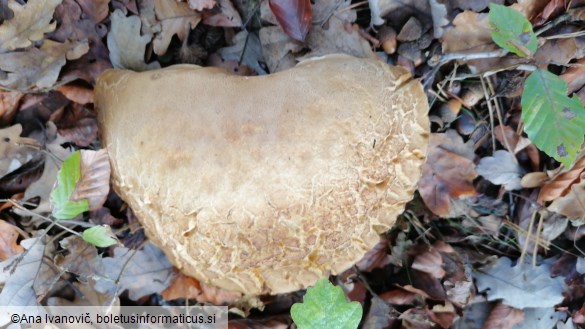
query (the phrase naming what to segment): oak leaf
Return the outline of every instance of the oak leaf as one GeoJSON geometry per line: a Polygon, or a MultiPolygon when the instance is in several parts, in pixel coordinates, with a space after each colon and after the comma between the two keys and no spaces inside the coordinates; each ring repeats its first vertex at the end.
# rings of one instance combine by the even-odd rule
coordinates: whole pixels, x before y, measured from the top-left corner
{"type": "Polygon", "coordinates": [[[30,0],[24,5],[20,5],[17,1],[13,0],[8,3],[8,7],[12,10],[14,14],[13,18],[0,25],[0,53],[30,46],[32,42],[42,40],[45,34],[54,30],[57,23],[52,21],[55,8],[60,4],[62,0],[30,0]]]}

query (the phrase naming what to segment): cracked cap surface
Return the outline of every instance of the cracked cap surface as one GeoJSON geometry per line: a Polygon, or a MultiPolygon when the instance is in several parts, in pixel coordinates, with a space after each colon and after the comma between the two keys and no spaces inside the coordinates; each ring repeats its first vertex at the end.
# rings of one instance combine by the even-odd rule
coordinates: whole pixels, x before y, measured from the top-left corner
{"type": "Polygon", "coordinates": [[[152,241],[164,250],[171,262],[183,272],[205,283],[246,294],[283,293],[306,288],[323,276],[340,273],[350,267],[378,242],[379,235],[390,228],[413,195],[425,160],[429,132],[428,105],[422,86],[404,69],[373,60],[340,55],[331,55],[302,62],[293,69],[266,76],[250,77],[234,76],[220,69],[183,65],[139,73],[111,69],[99,77],[96,88],[96,101],[103,145],[109,152],[115,190],[133,209],[152,241]]]}

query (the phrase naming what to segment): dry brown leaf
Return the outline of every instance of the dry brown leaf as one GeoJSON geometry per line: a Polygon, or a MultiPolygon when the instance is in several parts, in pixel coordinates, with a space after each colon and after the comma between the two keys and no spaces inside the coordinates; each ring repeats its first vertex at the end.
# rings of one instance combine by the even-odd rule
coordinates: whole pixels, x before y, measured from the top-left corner
{"type": "Polygon", "coordinates": [[[585,218],[585,173],[581,173],[580,178],[580,182],[575,184],[571,185],[569,192],[565,195],[557,198],[547,207],[548,210],[565,216],[571,219],[581,219],[585,218]]]}
{"type": "Polygon", "coordinates": [[[444,305],[438,304],[433,306],[429,313],[429,317],[442,328],[447,329],[451,328],[455,320],[458,316],[454,307],[451,303],[447,301],[444,305]]]}
{"type": "Polygon", "coordinates": [[[108,7],[110,0],[76,0],[79,5],[83,11],[93,22],[98,23],[105,19],[109,13],[109,9],[108,7]]]}
{"type": "Polygon", "coordinates": [[[85,150],[81,150],[81,176],[70,199],[74,201],[79,201],[84,199],[88,200],[90,210],[95,210],[101,207],[104,203],[109,192],[109,183],[111,170],[108,155],[105,148],[97,151],[85,150]]]}
{"type": "Polygon", "coordinates": [[[61,42],[70,41],[87,41],[90,47],[88,53],[77,60],[68,63],[62,72],[61,78],[66,81],[71,81],[77,79],[82,79],[92,84],[100,73],[106,69],[111,68],[109,57],[109,52],[102,40],[107,33],[107,27],[101,24],[97,24],[91,20],[82,15],[81,7],[73,0],[65,0],[56,8],[54,16],[58,23],[58,28],[53,32],[46,36],[52,40],[61,42]]]}
{"type": "MultiPolygon", "coordinates": [[[[194,10],[201,11],[205,9],[211,9],[215,6],[216,2],[216,0],[187,0],[188,4],[189,7],[194,10]]],[[[183,0],[178,0],[181,1],[185,1],[183,0]]]]}
{"type": "Polygon", "coordinates": [[[433,37],[437,39],[441,38],[444,32],[444,28],[449,24],[447,7],[444,1],[434,0],[429,0],[430,10],[432,18],[433,26],[433,37]]]}
{"type": "Polygon", "coordinates": [[[161,292],[161,296],[166,300],[169,301],[177,299],[194,299],[201,294],[201,288],[200,284],[198,280],[194,278],[186,276],[180,272],[179,273],[175,268],[173,276],[169,285],[165,290],[161,292]]]}
{"type": "Polygon", "coordinates": [[[105,270],[97,251],[96,247],[86,242],[79,236],[74,235],[63,239],[58,242],[67,253],[60,253],[54,257],[54,261],[56,266],[63,270],[76,275],[78,279],[84,282],[88,282],[92,277],[103,274],[105,270]]]}
{"type": "Polygon", "coordinates": [[[571,185],[576,184],[585,170],[585,154],[581,152],[580,157],[568,170],[566,169],[553,176],[541,189],[538,196],[537,202],[541,204],[548,201],[552,201],[566,194],[570,191],[571,185]]]}
{"type": "Polygon", "coordinates": [[[19,236],[21,231],[16,227],[14,225],[10,224],[3,220],[0,220],[0,261],[3,261],[11,257],[19,254],[24,252],[24,248],[17,243],[17,240],[19,236]]]}
{"type": "Polygon", "coordinates": [[[515,156],[510,152],[503,150],[498,150],[491,156],[487,156],[482,158],[476,168],[478,174],[482,176],[495,185],[502,185],[507,191],[518,190],[522,188],[521,183],[521,178],[525,172],[523,168],[515,160],[515,156]]]}
{"type": "Polygon", "coordinates": [[[123,247],[118,247],[114,248],[114,256],[103,258],[103,263],[106,270],[105,276],[101,278],[96,284],[96,290],[103,293],[112,289],[112,285],[116,286],[119,291],[128,290],[130,299],[135,300],[150,294],[162,292],[168,285],[172,270],[172,266],[162,251],[151,243],[146,243],[141,250],[133,250],[123,247]]]}
{"type": "Polygon", "coordinates": [[[363,272],[369,272],[377,268],[381,268],[389,264],[390,264],[390,257],[388,253],[389,243],[388,239],[384,236],[382,236],[379,242],[370,250],[363,256],[361,260],[356,263],[356,267],[363,272]]]}
{"type": "Polygon", "coordinates": [[[0,130],[0,178],[12,172],[39,155],[40,152],[38,143],[34,139],[21,137],[22,128],[21,124],[17,124],[0,130]]]}
{"type": "Polygon", "coordinates": [[[160,68],[160,64],[156,61],[148,64],[144,61],[146,49],[146,45],[151,41],[152,36],[145,35],[141,35],[141,20],[136,16],[132,16],[126,17],[124,13],[118,9],[111,14],[111,30],[107,38],[107,43],[110,53],[110,60],[114,68],[125,69],[129,69],[137,71],[142,71],[160,68]]]}
{"type": "Polygon", "coordinates": [[[270,72],[276,72],[288,69],[294,67],[296,64],[296,60],[293,54],[301,50],[303,46],[286,35],[279,26],[269,26],[260,29],[259,36],[262,45],[263,53],[267,65],[270,72]]]}
{"type": "Polygon", "coordinates": [[[8,72],[6,78],[0,81],[0,85],[6,88],[26,92],[42,90],[52,87],[58,79],[62,66],[66,64],[66,59],[72,59],[88,51],[87,42],[70,42],[60,43],[50,40],[45,40],[40,48],[31,48],[23,51],[0,54],[0,68],[4,71],[8,72]]]}
{"type": "Polygon", "coordinates": [[[392,314],[392,307],[389,305],[382,299],[374,295],[371,299],[370,309],[365,317],[364,316],[362,328],[363,329],[390,328],[394,321],[392,314]]]}
{"type": "Polygon", "coordinates": [[[82,147],[87,147],[96,140],[98,130],[95,112],[90,111],[87,107],[76,103],[73,103],[66,107],[61,108],[50,115],[50,120],[54,122],[58,129],[58,133],[65,142],[69,142],[82,147]]]}
{"type": "Polygon", "coordinates": [[[491,29],[489,25],[488,14],[480,14],[470,11],[464,11],[456,16],[452,23],[453,27],[446,29],[443,35],[442,46],[443,52],[447,53],[468,52],[480,52],[497,49],[497,46],[492,42],[491,33],[491,29]]]}
{"type": "Polygon", "coordinates": [[[415,293],[401,289],[395,289],[379,294],[379,297],[385,301],[391,304],[398,305],[403,305],[412,304],[419,295],[415,293]]]}
{"type": "Polygon", "coordinates": [[[186,38],[190,29],[194,29],[201,20],[201,14],[196,12],[185,3],[177,3],[176,1],[160,0],[155,0],[154,5],[156,17],[161,23],[161,31],[157,34],[153,40],[153,47],[155,54],[160,55],[165,54],[173,36],[177,35],[182,42],[186,38]]]}
{"type": "MultiPolygon", "coordinates": [[[[51,212],[50,199],[49,197],[53,187],[56,183],[57,174],[62,162],[71,154],[71,151],[64,148],[60,145],[65,142],[57,135],[57,129],[52,122],[47,123],[46,135],[47,143],[45,147],[46,151],[50,154],[45,157],[44,169],[42,176],[25,190],[24,200],[28,200],[32,198],[39,197],[40,199],[39,206],[32,211],[40,214],[51,212]]],[[[29,216],[29,214],[16,211],[18,213],[24,216],[29,216]]]]}
{"type": "Polygon", "coordinates": [[[474,156],[473,149],[470,144],[464,144],[460,136],[453,130],[449,130],[445,133],[439,134],[431,134],[430,139],[428,156],[419,185],[419,191],[425,203],[433,213],[439,216],[445,217],[449,215],[451,208],[451,199],[467,195],[472,195],[476,193],[475,189],[472,182],[477,176],[474,163],[472,160],[474,156]]]}
{"type": "Polygon", "coordinates": [[[224,27],[242,27],[242,20],[239,13],[229,0],[218,0],[217,6],[210,10],[203,12],[203,23],[211,26],[224,27]]]}
{"type": "Polygon", "coordinates": [[[520,0],[511,6],[513,8],[519,11],[526,17],[531,21],[539,14],[540,14],[550,1],[551,0],[520,0]]]}
{"type": "Polygon", "coordinates": [[[208,302],[215,305],[224,305],[232,303],[243,296],[241,294],[228,292],[220,289],[210,287],[204,284],[201,284],[197,279],[186,276],[178,271],[176,269],[170,284],[161,294],[165,300],[186,299],[195,299],[199,302],[203,303],[208,302]]]}
{"type": "Polygon", "coordinates": [[[52,21],[55,8],[60,4],[62,0],[30,0],[24,5],[19,4],[16,0],[12,0],[7,4],[14,14],[13,18],[0,25],[0,53],[30,46],[33,41],[38,41],[43,39],[45,33],[53,31],[56,27],[56,23],[52,21]]]}
{"type": "Polygon", "coordinates": [[[63,94],[66,98],[76,103],[81,104],[86,104],[94,102],[94,94],[93,89],[86,88],[78,85],[69,84],[67,85],[60,86],[57,90],[63,94]]]}
{"type": "MultiPolygon", "coordinates": [[[[560,65],[564,65],[568,64],[573,60],[585,57],[585,40],[582,38],[561,38],[559,39],[551,39],[546,41],[543,45],[539,46],[537,51],[534,55],[534,59],[536,63],[554,63],[560,65]]],[[[563,26],[557,31],[554,32],[559,35],[573,33],[578,33],[579,29],[577,27],[568,25],[570,26],[563,26]]]]}
{"type": "Polygon", "coordinates": [[[504,2],[504,0],[476,0],[472,1],[466,0],[454,0],[451,2],[454,7],[463,10],[470,10],[476,12],[480,12],[484,10],[488,7],[489,3],[494,3],[502,5],[504,2]]]}
{"type": "Polygon", "coordinates": [[[490,312],[487,318],[482,327],[482,329],[509,329],[513,328],[517,324],[524,322],[524,311],[505,305],[500,302],[498,302],[494,308],[490,312]]]}
{"type": "Polygon", "coordinates": [[[11,122],[18,108],[20,101],[24,94],[16,91],[0,91],[0,126],[4,126],[11,122]]]}
{"type": "Polygon", "coordinates": [[[348,15],[346,17],[340,16],[333,16],[329,19],[327,28],[317,25],[313,25],[307,37],[306,42],[311,51],[303,56],[298,58],[300,60],[336,53],[343,53],[362,58],[375,58],[376,56],[372,50],[370,45],[359,33],[359,26],[351,24],[355,19],[355,15],[348,15]]]}
{"type": "Polygon", "coordinates": [[[340,13],[329,17],[328,21],[319,23],[315,21],[307,36],[305,44],[296,41],[291,38],[278,26],[270,26],[260,29],[259,34],[262,45],[264,58],[271,73],[281,71],[294,66],[298,60],[303,60],[312,57],[316,57],[336,53],[345,53],[357,57],[368,58],[372,58],[376,57],[369,44],[359,33],[359,27],[356,25],[352,25],[357,16],[354,10],[347,10],[346,5],[350,2],[342,2],[337,9],[340,13]],[[297,53],[305,47],[311,50],[302,56],[297,53]]]}
{"type": "Polygon", "coordinates": [[[562,74],[559,76],[567,83],[568,89],[568,93],[570,94],[582,88],[585,84],[585,58],[582,58],[572,65],[562,74]]]}
{"type": "Polygon", "coordinates": [[[442,266],[443,266],[443,260],[441,254],[436,249],[431,247],[431,248],[423,253],[416,256],[411,266],[412,268],[429,274],[438,279],[440,279],[444,277],[446,273],[442,266]]]}

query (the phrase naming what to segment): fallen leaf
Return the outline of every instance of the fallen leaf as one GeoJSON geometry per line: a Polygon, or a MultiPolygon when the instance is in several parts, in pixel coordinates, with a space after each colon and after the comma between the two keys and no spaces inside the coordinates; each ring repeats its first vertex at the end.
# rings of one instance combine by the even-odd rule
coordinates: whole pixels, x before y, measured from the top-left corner
{"type": "Polygon", "coordinates": [[[20,137],[22,130],[22,126],[19,124],[14,125],[0,130],[0,177],[2,177],[12,172],[13,172],[39,155],[39,145],[37,141],[30,138],[20,137]]]}
{"type": "MultiPolygon", "coordinates": [[[[213,0],[188,0],[188,5],[191,9],[199,11],[201,11],[205,9],[210,9],[214,7],[217,1],[213,0]]],[[[177,0],[180,1],[185,1],[183,0],[177,0]]]]}
{"type": "Polygon", "coordinates": [[[271,73],[282,71],[295,66],[297,62],[293,54],[299,52],[302,48],[301,44],[293,40],[283,32],[281,28],[277,26],[268,26],[260,29],[259,33],[259,37],[262,45],[263,53],[268,68],[271,73]]]}
{"type": "Polygon", "coordinates": [[[233,61],[241,64],[253,69],[257,75],[266,74],[265,66],[263,67],[264,62],[263,51],[260,39],[256,33],[249,33],[246,31],[241,31],[233,37],[233,46],[224,47],[219,49],[218,53],[223,61],[233,61]]]}
{"type": "Polygon", "coordinates": [[[472,1],[466,0],[453,0],[452,5],[456,8],[458,8],[464,11],[466,10],[470,10],[476,12],[480,12],[486,9],[487,8],[489,3],[495,3],[500,4],[500,5],[504,3],[504,0],[476,0],[472,1]]]}
{"type": "Polygon", "coordinates": [[[389,243],[388,239],[384,236],[382,236],[379,242],[363,256],[361,260],[356,263],[356,267],[363,272],[369,272],[377,268],[382,268],[390,263],[390,257],[388,253],[389,243]]]}
{"type": "Polygon", "coordinates": [[[17,91],[0,91],[0,126],[5,126],[9,124],[12,120],[18,108],[20,101],[24,95],[17,91]]]}
{"type": "Polygon", "coordinates": [[[565,216],[571,219],[580,219],[585,218],[585,173],[581,173],[579,182],[571,185],[569,192],[565,196],[557,197],[547,208],[548,210],[565,216]]]}
{"type": "Polygon", "coordinates": [[[56,89],[61,93],[68,99],[76,103],[81,104],[86,104],[94,102],[94,94],[93,89],[91,89],[77,85],[71,84],[61,86],[56,89]]]}
{"type": "Polygon", "coordinates": [[[374,295],[371,299],[370,309],[364,318],[363,323],[362,329],[367,329],[388,328],[392,326],[393,320],[391,315],[392,307],[383,299],[374,295]]]}
{"type": "MultiPolygon", "coordinates": [[[[71,151],[64,148],[61,145],[62,140],[57,136],[55,124],[49,123],[46,132],[47,143],[45,147],[48,154],[45,158],[44,168],[42,176],[25,190],[24,200],[29,200],[38,197],[40,198],[39,204],[33,211],[40,214],[51,213],[51,208],[49,200],[49,196],[56,182],[57,174],[62,162],[70,155],[71,151]]],[[[28,216],[30,215],[16,210],[16,212],[24,216],[28,216]]]]}
{"type": "MultiPolygon", "coordinates": [[[[523,310],[524,316],[524,320],[519,324],[513,327],[513,329],[523,329],[546,328],[553,328],[560,329],[563,327],[557,324],[560,322],[566,320],[568,314],[564,311],[558,311],[553,307],[548,307],[544,308],[527,308],[523,310]]],[[[485,329],[490,329],[495,328],[487,325],[486,324],[485,329]]]]}
{"type": "Polygon", "coordinates": [[[61,269],[70,273],[75,274],[80,281],[85,283],[89,282],[92,277],[104,275],[105,268],[102,262],[102,258],[98,254],[96,247],[87,243],[80,237],[75,235],[74,235],[63,239],[59,242],[60,246],[66,251],[56,255],[54,259],[55,265],[61,269]]]}
{"type": "Polygon", "coordinates": [[[19,236],[21,231],[16,227],[14,225],[10,224],[3,220],[0,220],[0,261],[3,261],[17,255],[22,253],[24,250],[24,248],[16,242],[19,236]]]}
{"type": "Polygon", "coordinates": [[[458,316],[454,307],[451,303],[447,301],[444,305],[438,304],[433,306],[429,313],[430,319],[441,327],[441,328],[446,329],[452,328],[454,321],[458,316]]]}
{"type": "Polygon", "coordinates": [[[421,180],[419,182],[419,190],[424,202],[430,210],[437,215],[444,217],[448,217],[451,207],[451,199],[463,196],[476,194],[472,181],[478,176],[473,161],[474,154],[470,144],[464,144],[461,137],[453,130],[449,130],[445,133],[435,133],[430,135],[429,149],[427,161],[423,169],[421,180]]]}
{"type": "Polygon", "coordinates": [[[441,38],[444,32],[444,27],[448,25],[450,22],[447,18],[447,8],[445,4],[441,3],[437,0],[430,0],[429,3],[432,17],[433,25],[433,36],[437,39],[441,38]]]}
{"type": "Polygon", "coordinates": [[[119,292],[128,290],[130,300],[136,300],[143,296],[161,292],[167,287],[173,268],[162,251],[151,243],[146,243],[142,250],[133,250],[123,247],[116,247],[114,250],[114,256],[104,258],[103,263],[106,270],[105,277],[100,279],[96,284],[96,290],[100,292],[105,292],[111,289],[111,285],[117,283],[116,288],[119,292]]]}
{"type": "Polygon", "coordinates": [[[578,183],[581,175],[585,170],[585,152],[581,152],[578,157],[575,163],[568,169],[564,168],[560,171],[553,174],[549,179],[542,187],[539,193],[537,201],[541,204],[548,201],[552,201],[570,192],[570,189],[573,184],[578,183]]]}
{"type": "Polygon", "coordinates": [[[485,178],[495,185],[503,185],[505,189],[509,191],[521,189],[521,178],[525,171],[523,170],[510,152],[502,150],[498,150],[493,155],[493,157],[486,157],[482,158],[476,168],[478,174],[485,178]]]}
{"type": "Polygon", "coordinates": [[[92,144],[97,138],[98,129],[96,116],[94,111],[90,111],[88,108],[77,103],[73,103],[56,111],[51,115],[50,120],[54,122],[58,129],[58,133],[64,142],[69,142],[81,147],[86,147],[92,144]]]}
{"type": "Polygon", "coordinates": [[[552,307],[562,302],[564,298],[563,296],[564,286],[563,278],[559,276],[554,278],[550,277],[550,265],[546,263],[533,267],[527,264],[518,264],[512,267],[512,261],[506,257],[500,257],[498,260],[479,269],[474,276],[478,290],[481,292],[487,290],[488,301],[502,299],[503,304],[519,309],[523,309],[529,307],[552,307]]]}
{"type": "Polygon", "coordinates": [[[77,201],[87,199],[89,203],[89,210],[95,210],[103,206],[109,192],[109,185],[111,168],[108,155],[105,148],[97,151],[87,150],[81,150],[81,176],[71,196],[72,201],[77,201]]]}
{"type": "Polygon", "coordinates": [[[293,39],[302,42],[304,42],[312,24],[312,8],[310,0],[268,0],[270,8],[274,14],[279,24],[285,33],[293,39]]]}
{"type": "Polygon", "coordinates": [[[568,93],[570,94],[582,88],[585,84],[585,58],[579,60],[573,65],[569,66],[565,72],[559,76],[567,83],[568,89],[568,93]]]}
{"type": "Polygon", "coordinates": [[[98,75],[104,70],[112,67],[109,58],[109,52],[102,40],[106,35],[108,31],[106,26],[102,24],[97,24],[83,15],[81,8],[75,0],[65,0],[56,8],[54,16],[58,23],[57,29],[53,32],[47,35],[47,38],[61,42],[70,41],[87,42],[89,45],[89,52],[77,60],[70,61],[62,71],[61,79],[65,81],[72,81],[78,79],[82,79],[93,85],[98,75]]]}
{"type": "Polygon", "coordinates": [[[337,53],[343,53],[362,58],[375,58],[376,56],[372,50],[370,45],[358,32],[359,26],[350,24],[355,20],[355,13],[348,12],[346,16],[333,16],[329,19],[327,28],[317,25],[313,26],[307,37],[306,42],[311,51],[298,58],[300,60],[337,53]]]}
{"type": "Polygon", "coordinates": [[[524,320],[524,312],[520,309],[514,308],[506,305],[502,303],[497,303],[491,310],[486,320],[481,328],[484,329],[498,328],[499,329],[510,329],[515,328],[514,326],[523,322],[524,320]]]}
{"type": "Polygon", "coordinates": [[[379,293],[379,297],[385,301],[391,304],[398,305],[405,305],[412,304],[419,295],[415,293],[401,289],[392,289],[394,290],[387,291],[380,294],[379,293]]]}
{"type": "Polygon", "coordinates": [[[200,283],[197,279],[186,276],[180,272],[175,271],[170,283],[166,289],[160,293],[165,300],[186,299],[194,299],[201,303],[210,303],[216,305],[224,305],[231,304],[243,296],[239,293],[234,293],[200,283]]]}
{"type": "Polygon", "coordinates": [[[111,30],[107,38],[107,44],[110,51],[110,60],[114,68],[127,69],[138,71],[150,70],[160,68],[160,64],[157,62],[146,64],[144,60],[145,56],[146,46],[151,40],[151,36],[140,35],[141,23],[140,19],[136,16],[132,16],[126,17],[120,9],[111,14],[111,30]]]}
{"type": "Polygon", "coordinates": [[[50,40],[45,40],[40,48],[30,48],[25,51],[12,52],[0,54],[0,69],[7,72],[6,78],[0,81],[0,85],[6,88],[19,91],[28,92],[46,89],[52,87],[58,79],[61,69],[66,62],[66,59],[79,55],[76,49],[81,49],[81,54],[88,48],[77,48],[79,46],[87,45],[87,43],[68,42],[60,43],[50,40]]]}
{"type": "MultiPolygon", "coordinates": [[[[35,306],[40,305],[37,301],[37,293],[33,287],[38,275],[42,270],[43,257],[47,254],[47,247],[49,252],[52,250],[43,243],[41,238],[33,238],[21,241],[21,244],[27,251],[18,263],[13,262],[21,256],[16,256],[1,263],[3,271],[0,274],[0,282],[4,283],[0,296],[0,305],[7,306],[35,306]],[[11,266],[17,266],[12,270],[10,270],[11,266]]],[[[0,323],[1,327],[8,323],[0,323]]]]}
{"type": "Polygon", "coordinates": [[[211,26],[222,27],[236,27],[238,28],[242,26],[242,20],[239,13],[229,0],[217,0],[217,5],[210,10],[203,11],[203,23],[211,26]]]}
{"type": "Polygon", "coordinates": [[[0,53],[30,46],[32,42],[42,40],[45,34],[54,30],[57,24],[52,21],[55,8],[60,4],[62,0],[30,0],[24,5],[19,4],[16,0],[12,0],[8,2],[8,6],[14,14],[13,18],[4,22],[0,27],[0,53]]]}
{"type": "Polygon", "coordinates": [[[444,277],[446,273],[442,267],[443,261],[441,254],[436,249],[431,247],[426,251],[416,256],[410,268],[424,272],[429,274],[435,278],[440,279],[444,277]]]}
{"type": "Polygon", "coordinates": [[[109,13],[109,9],[108,7],[110,0],[76,0],[79,5],[83,11],[93,22],[98,23],[105,19],[109,13]]]}
{"type": "Polygon", "coordinates": [[[197,26],[201,20],[201,14],[194,11],[185,3],[179,3],[175,1],[161,0],[154,0],[154,9],[156,14],[156,18],[159,20],[161,25],[160,32],[156,33],[153,42],[153,49],[156,55],[161,55],[165,54],[173,36],[176,35],[182,42],[188,35],[189,31],[197,26]]]}

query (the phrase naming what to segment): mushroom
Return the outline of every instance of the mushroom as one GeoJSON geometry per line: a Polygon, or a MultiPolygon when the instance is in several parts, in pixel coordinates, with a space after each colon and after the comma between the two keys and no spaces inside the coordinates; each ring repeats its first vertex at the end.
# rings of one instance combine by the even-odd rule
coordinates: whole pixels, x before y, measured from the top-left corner
{"type": "Polygon", "coordinates": [[[284,293],[306,288],[321,277],[348,269],[379,241],[379,234],[388,230],[413,196],[426,155],[429,128],[427,100],[420,83],[412,79],[407,70],[375,60],[354,58],[346,55],[330,55],[304,61],[291,69],[271,75],[251,77],[236,76],[217,68],[181,65],[139,73],[112,69],[101,75],[96,85],[96,101],[103,145],[109,152],[115,191],[128,203],[144,226],[147,236],[164,251],[173,264],[184,273],[205,283],[245,294],[284,293]]]}

